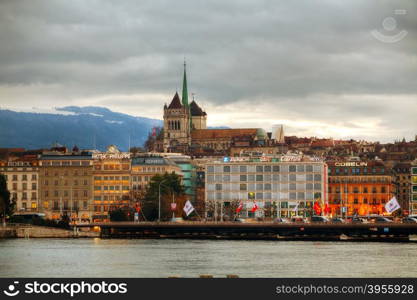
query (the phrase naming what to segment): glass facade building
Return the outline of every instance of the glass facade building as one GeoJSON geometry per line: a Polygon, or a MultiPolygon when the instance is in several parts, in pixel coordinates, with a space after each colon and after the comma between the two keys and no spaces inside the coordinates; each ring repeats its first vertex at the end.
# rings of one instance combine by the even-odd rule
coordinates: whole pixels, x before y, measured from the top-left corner
{"type": "Polygon", "coordinates": [[[312,213],[314,200],[323,202],[327,201],[326,189],[327,175],[327,169],[324,162],[313,162],[309,161],[289,162],[276,161],[264,162],[257,161],[227,162],[207,162],[206,167],[205,187],[206,218],[223,216],[228,211],[232,218],[235,211],[226,208],[235,207],[240,203],[244,205],[238,217],[244,218],[249,217],[290,217],[296,215],[309,217],[312,213]],[[252,209],[256,203],[257,209],[252,209]]]}

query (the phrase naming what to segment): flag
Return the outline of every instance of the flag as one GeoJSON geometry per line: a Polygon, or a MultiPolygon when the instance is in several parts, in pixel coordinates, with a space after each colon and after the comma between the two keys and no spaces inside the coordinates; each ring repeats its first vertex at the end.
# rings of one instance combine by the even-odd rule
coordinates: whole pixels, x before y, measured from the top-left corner
{"type": "Polygon", "coordinates": [[[187,216],[188,216],[194,211],[194,207],[193,206],[189,200],[187,200],[187,202],[185,204],[183,209],[187,216]]]}
{"type": "Polygon", "coordinates": [[[331,211],[330,207],[327,202],[326,204],[325,202],[324,211],[325,214],[329,214],[331,211]]]}
{"type": "Polygon", "coordinates": [[[258,208],[257,204],[254,202],[254,204],[251,210],[251,212],[255,212],[258,208]]]}
{"type": "Polygon", "coordinates": [[[299,211],[298,210],[298,209],[300,202],[298,202],[295,206],[293,210],[295,212],[299,211]]]}
{"type": "Polygon", "coordinates": [[[243,208],[243,204],[244,203],[240,202],[238,207],[236,209],[236,213],[239,213],[243,208]]]}
{"type": "Polygon", "coordinates": [[[135,208],[136,212],[139,213],[141,209],[141,208],[138,203],[136,203],[135,208]]]}
{"type": "Polygon", "coordinates": [[[171,210],[174,211],[176,210],[176,203],[171,203],[171,210]]]}
{"type": "Polygon", "coordinates": [[[397,200],[394,195],[394,197],[392,197],[390,201],[388,201],[385,205],[385,210],[389,213],[391,213],[399,209],[400,207],[400,206],[397,200]]]}
{"type": "Polygon", "coordinates": [[[321,215],[322,209],[320,204],[318,204],[320,203],[316,201],[314,204],[314,208],[313,206],[315,212],[317,215],[321,215]]]}

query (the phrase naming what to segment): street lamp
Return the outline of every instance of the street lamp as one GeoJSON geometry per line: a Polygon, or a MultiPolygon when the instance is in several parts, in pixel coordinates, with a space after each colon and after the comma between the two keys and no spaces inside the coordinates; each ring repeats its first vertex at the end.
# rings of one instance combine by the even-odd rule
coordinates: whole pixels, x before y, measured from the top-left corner
{"type": "Polygon", "coordinates": [[[159,183],[158,194],[158,203],[159,201],[158,210],[158,222],[160,222],[161,208],[161,186],[164,181],[165,181],[167,180],[163,180],[159,183]]]}

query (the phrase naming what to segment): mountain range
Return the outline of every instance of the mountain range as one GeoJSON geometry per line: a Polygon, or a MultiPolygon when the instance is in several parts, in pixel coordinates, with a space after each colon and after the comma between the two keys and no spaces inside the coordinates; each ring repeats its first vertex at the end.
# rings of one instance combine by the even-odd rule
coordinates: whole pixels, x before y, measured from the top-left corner
{"type": "Polygon", "coordinates": [[[50,112],[46,113],[38,112],[19,112],[6,109],[0,109],[0,147],[18,147],[30,149],[50,148],[52,144],[57,142],[70,148],[76,145],[82,149],[94,149],[105,150],[108,145],[113,144],[123,151],[128,150],[129,146],[142,146],[146,140],[153,127],[164,125],[162,120],[133,116],[126,114],[115,112],[103,107],[87,106],[88,107],[68,106],[66,107],[56,108],[50,112]]]}

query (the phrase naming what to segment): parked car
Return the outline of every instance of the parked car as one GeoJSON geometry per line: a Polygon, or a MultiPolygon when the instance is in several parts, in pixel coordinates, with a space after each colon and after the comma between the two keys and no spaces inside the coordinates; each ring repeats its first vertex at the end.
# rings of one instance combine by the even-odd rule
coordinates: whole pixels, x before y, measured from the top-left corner
{"type": "Polygon", "coordinates": [[[287,218],[283,218],[279,217],[275,219],[274,222],[279,223],[290,223],[290,220],[287,218]]]}
{"type": "Polygon", "coordinates": [[[377,223],[392,223],[393,221],[385,217],[379,216],[374,218],[376,224],[377,223]]]}
{"type": "Polygon", "coordinates": [[[346,223],[344,219],[335,217],[336,218],[332,218],[331,221],[333,223],[346,223]]]}
{"type": "Polygon", "coordinates": [[[294,223],[307,223],[308,221],[304,218],[301,216],[295,216],[291,217],[291,222],[294,223]]]}
{"type": "Polygon", "coordinates": [[[366,219],[357,217],[353,217],[351,220],[351,223],[358,224],[364,224],[369,223],[366,219]]]}
{"type": "Polygon", "coordinates": [[[311,222],[314,223],[328,223],[330,222],[329,218],[328,218],[324,216],[312,216],[311,218],[311,222]]]}
{"type": "Polygon", "coordinates": [[[417,218],[413,217],[406,217],[402,219],[402,223],[417,223],[417,218]]]}

